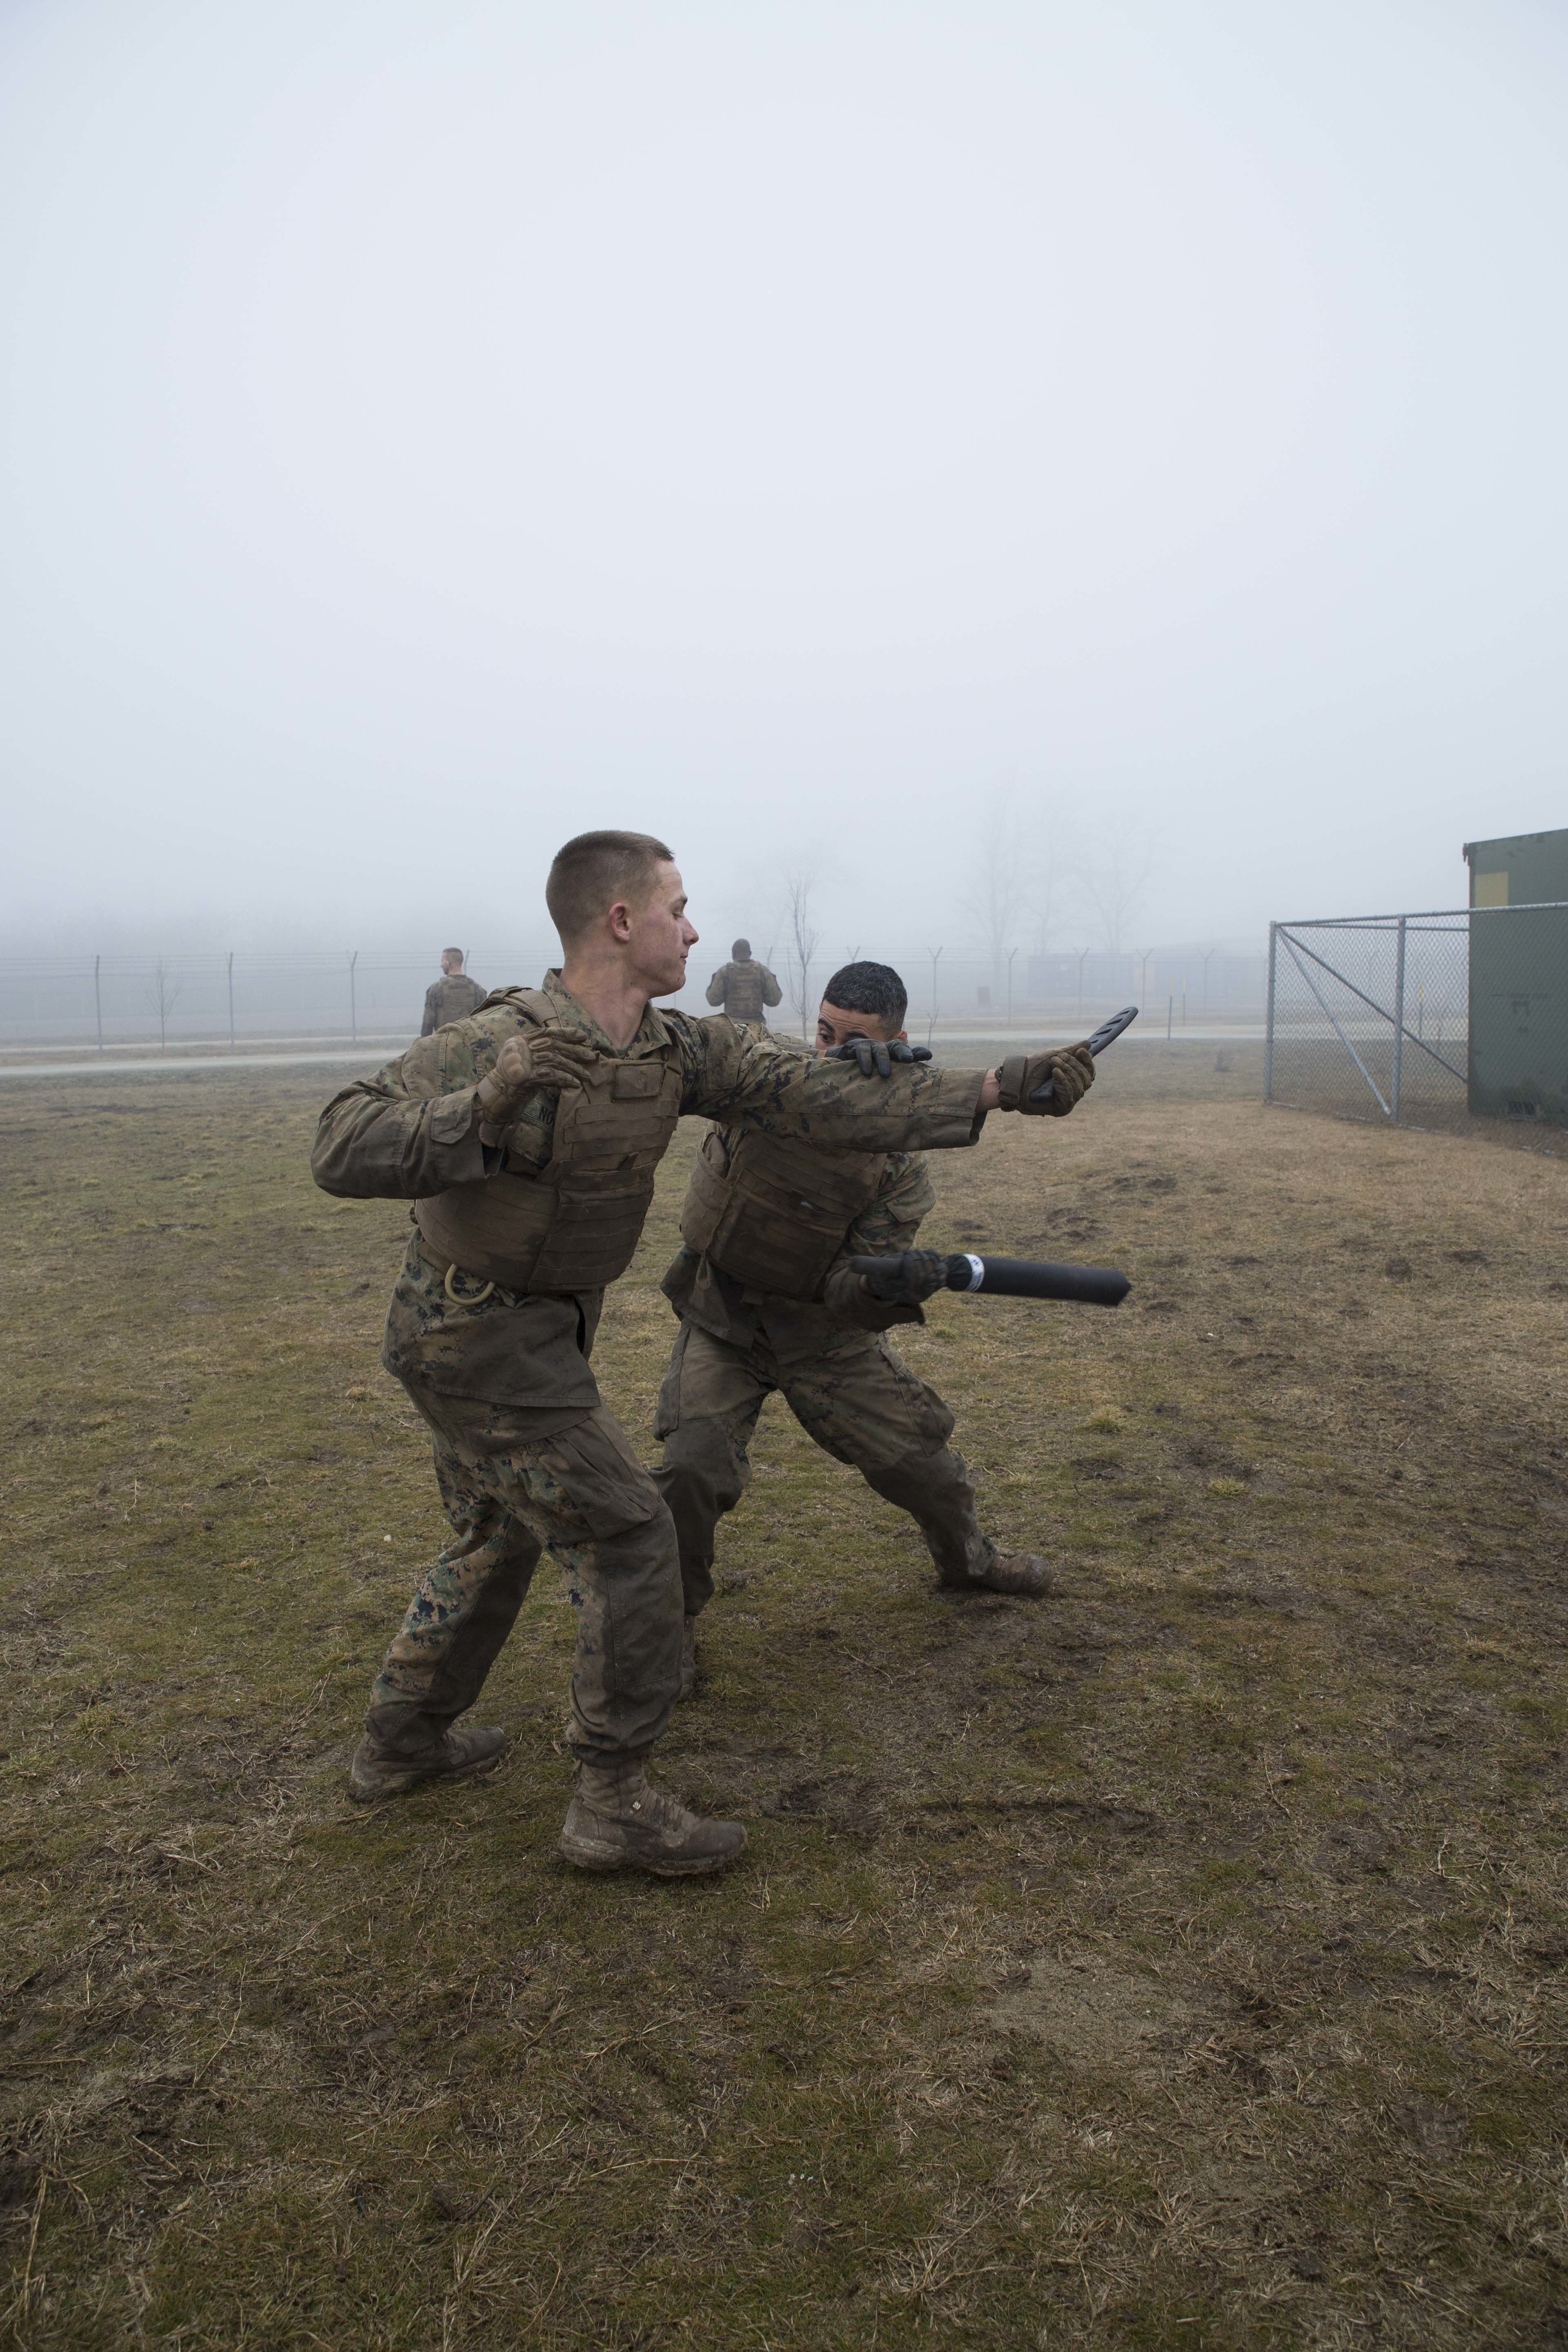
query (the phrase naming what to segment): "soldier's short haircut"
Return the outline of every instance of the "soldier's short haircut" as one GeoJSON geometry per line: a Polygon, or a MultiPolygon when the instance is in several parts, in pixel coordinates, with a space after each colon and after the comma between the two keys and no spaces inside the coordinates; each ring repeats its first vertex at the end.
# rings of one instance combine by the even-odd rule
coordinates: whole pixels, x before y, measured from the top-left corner
{"type": "Polygon", "coordinates": [[[447,947],[441,951],[443,958],[449,957],[455,959],[459,965],[464,961],[464,950],[455,947],[447,947]]]}
{"type": "Polygon", "coordinates": [[[584,834],[564,844],[552,861],[545,888],[547,908],[564,946],[578,939],[616,899],[644,898],[651,888],[658,862],[673,862],[673,851],[654,836],[628,831],[606,830],[584,834]]]}
{"type": "Polygon", "coordinates": [[[839,969],[828,981],[822,992],[823,1000],[844,1011],[859,1012],[877,1017],[894,1034],[902,1027],[908,1004],[908,992],[900,975],[889,966],[871,961],[857,961],[839,969]]]}
{"type": "Polygon", "coordinates": [[[750,961],[752,953],[751,944],[748,940],[742,938],[733,940],[731,953],[733,961],[750,961]]]}

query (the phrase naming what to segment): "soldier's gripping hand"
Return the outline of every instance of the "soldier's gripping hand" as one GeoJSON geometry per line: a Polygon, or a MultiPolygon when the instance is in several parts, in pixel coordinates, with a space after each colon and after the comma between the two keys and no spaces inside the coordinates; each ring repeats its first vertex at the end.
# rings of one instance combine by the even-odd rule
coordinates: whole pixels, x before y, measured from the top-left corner
{"type": "Polygon", "coordinates": [[[1067,1117],[1095,1080],[1095,1063],[1086,1042],[1070,1047],[1008,1057],[997,1071],[999,1108],[1025,1115],[1067,1117]],[[1044,1101],[1035,1099],[1036,1093],[1048,1080],[1052,1090],[1044,1101]]]}
{"type": "Polygon", "coordinates": [[[893,1063],[908,1064],[930,1061],[932,1057],[930,1047],[911,1045],[901,1040],[884,1042],[860,1036],[851,1039],[827,1051],[822,1058],[852,1059],[857,1062],[861,1076],[869,1077],[874,1074],[885,1079],[890,1077],[893,1063]]]}
{"type": "Polygon", "coordinates": [[[948,1259],[943,1255],[931,1252],[910,1251],[888,1255],[860,1277],[868,1295],[886,1305],[918,1306],[946,1286],[948,1259]]]}
{"type": "Polygon", "coordinates": [[[497,1141],[514,1118],[527,1095],[541,1088],[559,1088],[579,1085],[596,1058],[592,1045],[560,1028],[546,1027],[507,1038],[492,1070],[480,1080],[476,1091],[480,1113],[480,1141],[497,1141]]]}

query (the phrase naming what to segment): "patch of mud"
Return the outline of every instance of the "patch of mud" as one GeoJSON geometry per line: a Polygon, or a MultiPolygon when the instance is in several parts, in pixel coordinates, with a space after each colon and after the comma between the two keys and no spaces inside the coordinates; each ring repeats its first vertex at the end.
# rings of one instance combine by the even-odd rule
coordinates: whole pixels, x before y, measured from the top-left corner
{"type": "Polygon", "coordinates": [[[1037,1956],[1029,1964],[1026,1981],[1007,1987],[983,2013],[1000,2030],[1043,2042],[1064,2063],[1081,2068],[1123,2067],[1142,2054],[1152,2056],[1201,2032],[1199,2011],[1164,1981],[1114,1963],[1098,1949],[1069,1948],[1060,1954],[1037,1956]]]}

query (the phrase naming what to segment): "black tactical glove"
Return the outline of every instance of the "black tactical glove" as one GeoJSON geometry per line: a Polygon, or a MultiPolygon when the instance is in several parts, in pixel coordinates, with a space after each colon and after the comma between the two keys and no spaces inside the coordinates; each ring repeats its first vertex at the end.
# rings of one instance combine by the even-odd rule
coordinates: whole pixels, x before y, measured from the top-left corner
{"type": "Polygon", "coordinates": [[[858,1063],[861,1076],[868,1077],[874,1074],[885,1079],[889,1078],[893,1063],[908,1064],[930,1061],[932,1057],[930,1047],[911,1045],[901,1040],[886,1043],[863,1037],[857,1037],[828,1050],[823,1058],[854,1059],[858,1063]]]}
{"type": "Polygon", "coordinates": [[[861,1276],[868,1295],[887,1305],[917,1306],[946,1286],[948,1264],[946,1255],[933,1252],[910,1251],[887,1255],[861,1276]]]}
{"type": "Polygon", "coordinates": [[[1009,1057],[997,1070],[1000,1108],[1026,1115],[1067,1117],[1095,1079],[1095,1062],[1086,1043],[1070,1047],[1009,1057]],[[1034,1099],[1035,1092],[1049,1079],[1052,1091],[1044,1102],[1034,1099]]]}

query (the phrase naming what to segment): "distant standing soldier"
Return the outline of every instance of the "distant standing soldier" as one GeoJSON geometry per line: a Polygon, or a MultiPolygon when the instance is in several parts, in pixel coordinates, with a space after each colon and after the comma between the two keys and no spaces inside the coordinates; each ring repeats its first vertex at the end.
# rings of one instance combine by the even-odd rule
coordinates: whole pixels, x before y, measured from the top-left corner
{"type": "MultiPolygon", "coordinates": [[[[922,1532],[942,1587],[1035,1598],[1049,1589],[1047,1565],[1033,1554],[1004,1551],[980,1527],[968,1467],[949,1443],[954,1418],[943,1401],[910,1370],[881,1336],[897,1323],[923,1323],[921,1303],[943,1285],[946,1259],[911,1247],[935,1197],[923,1160],[907,1151],[828,1150],[785,1131],[712,1126],[697,1158],[680,1223],[684,1246],[662,1284],[681,1322],[654,1422],[665,1452],[653,1478],[676,1524],[684,1597],[683,1693],[696,1675],[695,1621],[711,1596],[716,1528],[750,1483],[749,1444],[766,1397],[778,1391],[809,1436],[834,1458],[857,1467],[876,1494],[911,1515],[922,1532]],[[886,1259],[869,1280],[849,1263],[858,1256],[886,1259]]],[[[891,1068],[889,1048],[903,1043],[907,992],[897,971],[879,962],[854,961],[830,978],[818,1013],[816,1055],[854,1045],[864,1072],[891,1068]]],[[[1065,1116],[1094,1079],[1094,1064],[1085,1045],[1005,1063],[998,1075],[1004,1106],[1033,1111],[1032,1087],[1051,1075],[1050,1113],[1065,1116]]]]}
{"type": "Polygon", "coordinates": [[[737,1021],[766,1028],[765,1007],[775,1007],[782,1002],[782,989],[775,976],[765,965],[752,958],[750,941],[742,937],[732,941],[731,961],[713,974],[706,992],[706,1001],[737,1021]]]}
{"type": "Polygon", "coordinates": [[[488,992],[464,971],[464,950],[452,947],[441,951],[442,978],[426,990],[420,1036],[431,1035],[437,1029],[468,1017],[483,1003],[488,992]]]}

